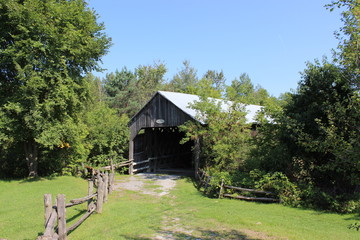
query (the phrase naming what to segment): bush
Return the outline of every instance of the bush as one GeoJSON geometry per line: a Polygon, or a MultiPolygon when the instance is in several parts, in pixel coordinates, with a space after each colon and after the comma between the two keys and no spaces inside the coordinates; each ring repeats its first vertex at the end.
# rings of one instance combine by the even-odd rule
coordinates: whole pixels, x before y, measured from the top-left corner
{"type": "Polygon", "coordinates": [[[273,192],[277,195],[278,195],[281,201],[284,205],[297,206],[301,205],[300,204],[300,192],[298,188],[295,184],[290,182],[289,180],[283,173],[279,172],[274,172],[276,173],[268,173],[262,176],[260,179],[255,182],[255,188],[260,189],[267,191],[273,192]]]}
{"type": "Polygon", "coordinates": [[[328,210],[340,213],[360,213],[360,198],[359,194],[357,195],[345,195],[345,194],[334,196],[330,193],[328,193],[318,188],[311,185],[308,185],[302,189],[301,196],[302,200],[302,205],[306,207],[313,208],[321,210],[328,210]]]}

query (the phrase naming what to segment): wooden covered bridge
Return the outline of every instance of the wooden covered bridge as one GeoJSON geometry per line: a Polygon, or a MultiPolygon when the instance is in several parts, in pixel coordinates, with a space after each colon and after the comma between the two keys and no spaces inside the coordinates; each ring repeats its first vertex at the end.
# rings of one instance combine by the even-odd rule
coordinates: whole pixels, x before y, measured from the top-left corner
{"type": "MultiPolygon", "coordinates": [[[[196,111],[188,105],[200,100],[200,96],[173,92],[158,91],[133,118],[129,122],[130,131],[129,154],[129,160],[133,160],[133,164],[130,167],[129,174],[137,173],[142,171],[151,172],[183,170],[197,170],[199,162],[200,147],[198,141],[190,141],[184,144],[180,144],[180,140],[184,137],[184,133],[180,132],[178,127],[188,121],[200,121],[196,117],[196,111]]],[[[247,105],[246,109],[248,113],[246,117],[248,122],[253,122],[256,114],[261,108],[261,106],[251,105],[247,105]]],[[[224,104],[225,108],[229,105],[224,104]]]]}

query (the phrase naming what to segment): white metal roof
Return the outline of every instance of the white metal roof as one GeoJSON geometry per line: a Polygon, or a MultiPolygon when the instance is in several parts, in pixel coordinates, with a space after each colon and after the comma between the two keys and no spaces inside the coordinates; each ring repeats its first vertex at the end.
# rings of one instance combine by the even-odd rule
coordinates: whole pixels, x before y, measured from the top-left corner
{"type": "MultiPolygon", "coordinates": [[[[200,101],[200,97],[196,95],[181,93],[176,92],[158,91],[159,95],[160,94],[171,102],[183,111],[194,119],[202,123],[204,122],[198,119],[197,118],[197,111],[191,108],[190,104],[195,102],[196,101],[200,101]]],[[[245,109],[247,113],[246,118],[246,122],[248,123],[252,123],[256,122],[256,116],[259,111],[263,108],[262,106],[254,105],[245,105],[245,109]]],[[[218,99],[213,99],[217,102],[218,102],[220,101],[222,110],[227,111],[232,104],[232,102],[218,99]]]]}

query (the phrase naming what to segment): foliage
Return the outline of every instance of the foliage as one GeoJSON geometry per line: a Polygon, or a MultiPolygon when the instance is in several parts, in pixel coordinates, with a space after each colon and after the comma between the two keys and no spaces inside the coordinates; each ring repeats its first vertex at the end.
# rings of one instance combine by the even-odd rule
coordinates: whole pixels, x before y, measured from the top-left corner
{"type": "Polygon", "coordinates": [[[195,87],[198,82],[197,74],[197,70],[194,68],[190,66],[190,61],[185,60],[183,63],[183,68],[177,73],[175,75],[172,79],[168,84],[166,88],[171,91],[186,93],[191,93],[193,88],[195,87]]]}
{"type": "Polygon", "coordinates": [[[231,83],[231,85],[226,87],[226,96],[229,100],[234,101],[240,102],[246,104],[253,104],[257,105],[266,106],[276,102],[276,98],[270,97],[269,93],[265,89],[260,86],[255,87],[251,81],[250,77],[245,73],[240,75],[239,79],[234,79],[231,83]]]}
{"type": "Polygon", "coordinates": [[[290,182],[288,178],[283,173],[279,172],[276,172],[272,173],[268,173],[262,176],[259,180],[255,182],[255,188],[257,189],[261,189],[267,191],[273,192],[278,196],[280,197],[282,203],[286,205],[295,206],[299,206],[300,202],[300,192],[298,188],[295,184],[290,182]]]}
{"type": "Polygon", "coordinates": [[[293,95],[292,100],[284,109],[284,113],[287,118],[288,138],[287,144],[292,151],[292,155],[304,161],[304,165],[303,170],[308,173],[315,185],[332,192],[336,194],[349,193],[353,192],[356,185],[360,183],[358,172],[360,167],[359,140],[360,129],[357,127],[360,120],[360,116],[358,111],[360,102],[359,94],[353,89],[349,81],[350,77],[347,71],[339,68],[331,64],[324,62],[322,66],[318,63],[310,64],[303,74],[303,81],[299,83],[298,93],[293,95]]]}
{"type": "Polygon", "coordinates": [[[193,121],[186,122],[183,126],[180,126],[180,130],[185,132],[185,142],[191,139],[201,139],[201,158],[203,161],[203,167],[208,168],[216,168],[220,171],[229,171],[235,169],[237,169],[242,166],[248,152],[248,148],[247,143],[250,137],[250,131],[246,122],[246,114],[243,109],[243,105],[236,103],[228,106],[228,110],[225,111],[221,109],[221,105],[227,105],[226,102],[208,97],[203,95],[198,102],[193,103],[191,107],[199,112],[197,118],[205,124],[201,124],[193,121]]]}
{"type": "Polygon", "coordinates": [[[129,118],[125,115],[118,117],[115,110],[108,108],[103,102],[90,111],[86,113],[85,119],[86,125],[87,123],[89,133],[87,137],[88,146],[90,151],[87,161],[93,166],[105,165],[109,165],[111,158],[114,163],[124,159],[127,152],[128,144],[128,129],[127,125],[129,118]]]}
{"type": "Polygon", "coordinates": [[[134,115],[141,107],[139,101],[137,101],[137,94],[139,94],[137,90],[137,79],[135,74],[131,71],[125,67],[120,71],[116,70],[115,73],[110,73],[106,74],[104,81],[104,89],[107,96],[106,100],[111,108],[116,109],[119,116],[125,114],[130,117],[134,115]]]}
{"type": "Polygon", "coordinates": [[[358,88],[360,87],[359,75],[360,73],[360,2],[357,0],[341,0],[337,1],[332,1],[331,4],[327,4],[326,7],[332,11],[336,8],[346,8],[341,14],[342,18],[341,19],[344,24],[344,26],[340,29],[340,33],[336,32],[335,35],[339,42],[338,46],[339,52],[335,56],[343,66],[347,68],[352,70],[355,76],[354,81],[358,88]]]}
{"type": "Polygon", "coordinates": [[[134,72],[133,72],[124,67],[121,71],[116,70],[115,73],[111,73],[107,74],[104,80],[104,89],[107,96],[107,101],[110,107],[115,108],[117,111],[119,116],[126,114],[129,118],[136,114],[155,93],[155,92],[164,88],[164,76],[167,70],[164,64],[160,63],[155,63],[152,65],[146,65],[137,67],[134,72]]]}
{"type": "Polygon", "coordinates": [[[23,1],[1,0],[0,5],[0,77],[1,81],[0,88],[1,99],[0,103],[1,121],[9,124],[6,128],[1,127],[1,141],[5,141],[7,146],[18,144],[23,146],[23,150],[15,155],[26,157],[30,175],[37,176],[37,164],[47,164],[51,161],[65,161],[59,165],[68,165],[85,158],[85,154],[82,140],[86,134],[86,130],[81,122],[79,114],[88,95],[87,84],[82,75],[87,72],[99,68],[97,63],[106,52],[110,44],[110,40],[102,31],[104,27],[96,22],[97,18],[96,14],[88,8],[83,0],[66,1],[44,0],[27,0],[23,1]],[[55,150],[59,158],[46,159],[47,152],[55,150]],[[66,162],[63,158],[71,156],[66,162]]]}
{"type": "Polygon", "coordinates": [[[110,108],[105,100],[106,98],[102,83],[99,78],[95,78],[90,74],[86,76],[90,84],[91,100],[87,104],[86,108],[83,114],[83,120],[86,125],[88,133],[85,140],[85,144],[89,152],[88,155],[87,164],[93,166],[100,166],[109,165],[111,159],[115,163],[120,160],[124,159],[128,146],[128,129],[127,124],[129,119],[124,113],[120,118],[117,114],[116,109],[110,108]]]}
{"type": "Polygon", "coordinates": [[[356,222],[356,223],[351,224],[347,227],[350,229],[353,229],[357,231],[359,231],[360,229],[360,224],[356,222]]]}
{"type": "Polygon", "coordinates": [[[252,151],[250,163],[268,172],[280,171],[287,174],[292,181],[296,181],[302,192],[301,197],[303,205],[342,212],[351,211],[358,211],[358,198],[356,192],[356,188],[360,183],[359,175],[360,167],[359,161],[360,157],[359,150],[359,134],[358,122],[360,122],[360,116],[358,111],[360,102],[359,95],[351,83],[352,73],[324,60],[323,62],[308,63],[308,67],[303,74],[296,93],[288,95],[284,108],[272,109],[272,117],[275,124],[264,123],[259,134],[254,139],[256,147],[252,151]]]}
{"type": "Polygon", "coordinates": [[[137,88],[137,94],[138,100],[141,106],[145,105],[146,102],[154,95],[156,91],[161,89],[164,82],[164,76],[167,70],[165,64],[161,63],[155,63],[152,65],[143,65],[145,66],[140,65],[137,69],[136,67],[135,73],[138,79],[136,86],[137,88]]]}

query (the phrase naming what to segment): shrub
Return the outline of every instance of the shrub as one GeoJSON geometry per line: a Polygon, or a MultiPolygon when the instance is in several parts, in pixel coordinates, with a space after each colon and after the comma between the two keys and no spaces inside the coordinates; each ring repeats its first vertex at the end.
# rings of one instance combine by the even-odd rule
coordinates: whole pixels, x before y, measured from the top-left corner
{"type": "Polygon", "coordinates": [[[281,201],[284,205],[297,206],[301,205],[300,204],[300,192],[298,188],[295,184],[290,182],[288,178],[282,173],[280,172],[276,172],[272,173],[268,173],[264,175],[258,180],[255,183],[255,187],[262,190],[274,192],[277,196],[278,195],[281,201]]]}

